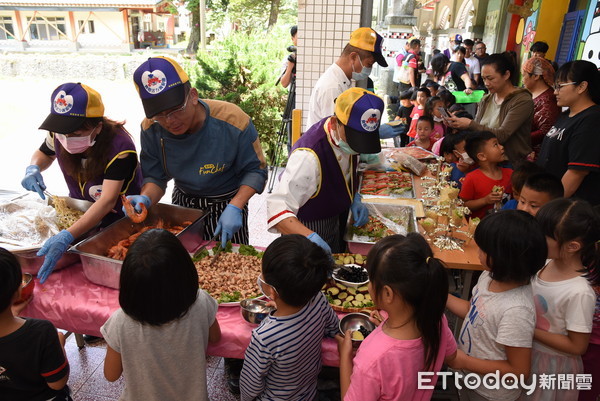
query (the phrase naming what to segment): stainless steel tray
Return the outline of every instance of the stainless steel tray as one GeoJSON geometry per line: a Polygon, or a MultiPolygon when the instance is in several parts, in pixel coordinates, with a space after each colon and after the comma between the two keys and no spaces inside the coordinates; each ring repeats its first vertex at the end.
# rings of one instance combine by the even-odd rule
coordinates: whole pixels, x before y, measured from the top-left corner
{"type": "MultiPolygon", "coordinates": [[[[415,187],[414,178],[413,174],[409,173],[412,187],[411,190],[406,191],[399,194],[382,195],[376,194],[363,194],[362,191],[363,179],[363,175],[364,171],[360,173],[359,189],[359,193],[363,199],[367,200],[370,199],[380,198],[385,199],[398,199],[407,198],[412,199],[416,198],[415,191],[415,187]]],[[[384,172],[377,170],[366,170],[369,171],[384,172]]]]}
{"type": "Polygon", "coordinates": [[[96,284],[118,289],[122,262],[105,256],[108,249],[124,239],[139,231],[142,227],[157,224],[160,218],[167,225],[179,225],[186,221],[194,222],[177,235],[187,251],[191,253],[203,243],[204,225],[204,219],[207,215],[204,210],[194,209],[173,205],[159,203],[148,209],[148,215],[145,221],[141,223],[134,223],[127,217],[122,218],[97,234],[75,245],[71,250],[80,255],[84,273],[88,280],[96,284]]]}
{"type": "MultiPolygon", "coordinates": [[[[417,229],[417,224],[415,208],[413,206],[405,205],[397,205],[377,203],[378,204],[370,203],[364,203],[368,210],[370,215],[376,216],[376,211],[384,215],[394,216],[401,215],[406,218],[406,226],[405,226],[407,233],[419,231],[417,229]]],[[[349,215],[344,240],[350,244],[368,244],[370,245],[375,244],[375,241],[365,240],[357,236],[353,232],[353,222],[350,213],[349,215]]]]}

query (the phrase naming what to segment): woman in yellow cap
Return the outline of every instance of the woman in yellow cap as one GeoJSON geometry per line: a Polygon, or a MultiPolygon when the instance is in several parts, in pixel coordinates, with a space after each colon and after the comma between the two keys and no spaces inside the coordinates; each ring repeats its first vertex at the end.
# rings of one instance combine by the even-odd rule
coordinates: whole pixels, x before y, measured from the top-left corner
{"type": "Polygon", "coordinates": [[[134,142],[122,124],[104,117],[104,107],[100,94],[91,88],[80,83],[65,83],[54,90],[51,99],[51,112],[39,128],[49,131],[45,141],[33,154],[21,184],[25,189],[37,192],[43,200],[46,187],[41,173],[57,159],[69,189],[69,197],[94,202],[87,212],[73,225],[48,239],[39,251],[38,256],[45,256],[45,260],[38,273],[39,283],[44,283],[65,251],[74,240],[100,223],[105,226],[122,217],[120,194],[139,193],[142,180],[134,142]]]}

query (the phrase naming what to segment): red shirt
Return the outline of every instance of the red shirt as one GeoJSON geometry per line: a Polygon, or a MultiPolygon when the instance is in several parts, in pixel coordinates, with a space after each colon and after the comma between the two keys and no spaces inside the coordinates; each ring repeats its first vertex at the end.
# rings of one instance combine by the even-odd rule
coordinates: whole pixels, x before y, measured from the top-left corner
{"type": "MultiPolygon", "coordinates": [[[[421,145],[416,144],[416,140],[414,140],[410,142],[405,146],[410,147],[418,147],[421,145]]],[[[429,151],[432,151],[432,147],[434,142],[430,139],[429,140],[429,146],[427,147],[423,147],[423,149],[425,149],[429,151]]]]}
{"type": "Polygon", "coordinates": [[[415,106],[412,111],[411,116],[410,114],[411,119],[411,123],[407,135],[410,137],[415,138],[416,136],[416,127],[419,117],[423,116],[424,114],[424,108],[420,110],[419,106],[415,106]]]}
{"type": "MultiPolygon", "coordinates": [[[[494,186],[504,186],[504,193],[508,194],[512,193],[511,181],[510,180],[513,170],[508,168],[502,168],[502,178],[499,180],[494,180],[485,175],[479,168],[468,173],[464,179],[460,193],[460,197],[465,201],[475,200],[480,199],[488,195],[492,190],[494,186]]],[[[479,209],[472,212],[472,217],[484,217],[487,211],[493,208],[493,205],[487,205],[479,209]]]]}

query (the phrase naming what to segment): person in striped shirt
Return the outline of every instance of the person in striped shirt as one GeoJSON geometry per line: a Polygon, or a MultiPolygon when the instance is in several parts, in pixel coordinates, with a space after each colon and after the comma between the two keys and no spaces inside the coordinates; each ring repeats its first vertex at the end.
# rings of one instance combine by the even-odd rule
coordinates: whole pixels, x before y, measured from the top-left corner
{"type": "Polygon", "coordinates": [[[250,344],[246,351],[240,379],[241,400],[317,400],[317,377],[321,368],[321,343],[325,336],[333,337],[338,331],[339,320],[321,290],[333,265],[330,256],[320,247],[300,234],[283,235],[274,241],[266,250],[262,260],[262,273],[258,279],[259,286],[265,295],[276,303],[277,310],[271,313],[253,332],[250,344]]]}

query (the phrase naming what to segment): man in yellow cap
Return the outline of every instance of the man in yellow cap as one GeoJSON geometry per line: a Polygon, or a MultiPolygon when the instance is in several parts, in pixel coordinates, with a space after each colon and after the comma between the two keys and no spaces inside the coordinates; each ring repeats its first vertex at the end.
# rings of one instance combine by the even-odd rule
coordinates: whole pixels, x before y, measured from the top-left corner
{"type": "Polygon", "coordinates": [[[327,251],[337,253],[346,251],[342,239],[349,211],[356,227],[368,223],[368,209],[362,204],[358,189],[357,170],[358,154],[375,154],[380,152],[379,128],[384,105],[383,100],[373,93],[361,88],[350,88],[338,96],[334,103],[335,112],[312,127],[295,143],[279,185],[267,199],[268,231],[284,234],[301,234],[327,251]]]}
{"type": "Polygon", "coordinates": [[[334,111],[334,101],[340,94],[356,84],[353,82],[367,79],[375,62],[384,67],[388,66],[381,50],[383,38],[371,28],[362,27],[352,32],[349,43],[345,47],[340,56],[320,77],[312,91],[310,99],[307,121],[307,129],[324,118],[332,115],[334,111]]]}

